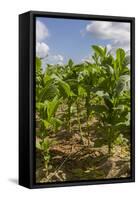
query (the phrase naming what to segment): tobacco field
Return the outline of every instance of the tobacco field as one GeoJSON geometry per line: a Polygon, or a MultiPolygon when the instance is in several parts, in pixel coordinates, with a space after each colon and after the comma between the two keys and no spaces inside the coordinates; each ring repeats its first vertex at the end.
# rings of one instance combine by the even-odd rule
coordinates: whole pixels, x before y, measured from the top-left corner
{"type": "Polygon", "coordinates": [[[40,58],[36,57],[36,111],[35,115],[36,121],[36,183],[59,182],[69,181],[92,180],[103,179],[122,178],[129,177],[131,169],[130,166],[130,137],[130,114],[131,110],[130,93],[130,56],[121,48],[117,49],[115,54],[113,55],[104,47],[94,45],[91,47],[93,53],[91,57],[91,61],[85,61],[79,64],[75,64],[71,58],[65,65],[53,65],[47,64],[46,69],[42,69],[42,62],[40,58]]]}

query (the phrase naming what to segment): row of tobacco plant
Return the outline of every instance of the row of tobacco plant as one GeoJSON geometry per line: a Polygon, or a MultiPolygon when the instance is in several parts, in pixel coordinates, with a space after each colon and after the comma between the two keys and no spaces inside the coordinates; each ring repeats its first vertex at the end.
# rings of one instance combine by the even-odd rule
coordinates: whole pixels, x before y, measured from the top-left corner
{"type": "Polygon", "coordinates": [[[45,161],[45,169],[47,170],[51,158],[50,153],[50,148],[52,144],[51,140],[48,139],[50,134],[56,133],[61,130],[66,130],[67,134],[72,134],[73,121],[76,120],[78,132],[81,144],[84,144],[84,139],[88,141],[87,145],[90,145],[93,138],[91,136],[91,129],[94,118],[98,123],[95,131],[97,134],[97,138],[94,142],[95,147],[107,145],[108,149],[108,154],[111,155],[113,148],[117,141],[120,143],[127,142],[129,145],[130,125],[130,59],[123,49],[117,49],[114,56],[104,48],[96,45],[92,46],[93,53],[91,61],[86,61],[80,64],[76,64],[70,59],[66,65],[51,65],[47,64],[45,72],[42,68],[41,59],[36,58],[36,136],[40,138],[39,143],[36,143],[36,148],[42,152],[43,158],[45,161]],[[85,122],[85,126],[84,130],[81,125],[85,122]]]}

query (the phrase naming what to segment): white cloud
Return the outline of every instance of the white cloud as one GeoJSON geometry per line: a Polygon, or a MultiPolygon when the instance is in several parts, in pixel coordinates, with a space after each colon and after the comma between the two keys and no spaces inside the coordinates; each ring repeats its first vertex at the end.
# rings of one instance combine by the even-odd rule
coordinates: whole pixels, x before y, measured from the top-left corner
{"type": "Polygon", "coordinates": [[[64,58],[61,54],[60,56],[60,54],[56,55],[49,54],[48,56],[43,59],[42,60],[42,65],[43,69],[45,69],[47,64],[55,65],[56,64],[63,65],[64,63],[63,64],[64,58]]]}
{"type": "Polygon", "coordinates": [[[85,56],[82,60],[81,58],[81,62],[90,62],[91,64],[92,60],[92,55],[91,54],[87,56],[85,56]]]}
{"type": "Polygon", "coordinates": [[[44,24],[38,20],[36,22],[36,42],[41,42],[45,40],[48,36],[49,35],[47,27],[44,25],[46,24],[44,24]]]}
{"type": "Polygon", "coordinates": [[[37,42],[36,45],[36,56],[42,58],[46,57],[48,55],[49,47],[46,43],[42,42],[41,43],[37,42]]]}
{"type": "Polygon", "coordinates": [[[58,54],[59,55],[55,55],[51,58],[55,61],[57,61],[60,62],[58,61],[62,62],[64,58],[63,57],[62,55],[58,54]]]}
{"type": "Polygon", "coordinates": [[[55,64],[63,65],[64,57],[62,55],[58,54],[56,55],[49,55],[47,59],[47,63],[52,64],[50,63],[55,64]]]}
{"type": "Polygon", "coordinates": [[[90,22],[86,27],[86,31],[90,33],[91,33],[92,37],[97,38],[95,39],[105,40],[109,41],[110,39],[110,44],[108,44],[108,47],[113,48],[111,49],[120,48],[118,47],[126,49],[124,50],[129,50],[130,48],[130,23],[114,22],[96,21],[92,21],[94,22],[90,22]]]}
{"type": "Polygon", "coordinates": [[[47,56],[48,55],[49,47],[44,41],[45,41],[45,40],[48,36],[49,35],[48,30],[45,24],[38,20],[36,22],[36,56],[42,58],[47,56]]]}
{"type": "Polygon", "coordinates": [[[36,22],[36,56],[42,58],[42,67],[45,68],[47,63],[52,64],[58,64],[62,65],[63,64],[63,60],[64,60],[63,56],[59,54],[55,55],[52,55],[50,52],[49,54],[49,49],[50,49],[49,47],[46,43],[46,39],[49,35],[49,32],[45,24],[38,20],[36,22]]]}

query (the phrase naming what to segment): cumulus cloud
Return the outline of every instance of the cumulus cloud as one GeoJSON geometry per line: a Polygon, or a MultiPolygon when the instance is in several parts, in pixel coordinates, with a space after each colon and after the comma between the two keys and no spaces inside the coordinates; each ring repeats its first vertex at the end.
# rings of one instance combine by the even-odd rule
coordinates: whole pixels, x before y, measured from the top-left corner
{"type": "Polygon", "coordinates": [[[64,58],[63,57],[62,55],[58,54],[59,55],[54,55],[53,58],[54,61],[57,61],[60,62],[58,61],[62,62],[64,58]]]}
{"type": "Polygon", "coordinates": [[[38,20],[36,22],[36,41],[39,42],[43,42],[48,36],[49,35],[48,30],[45,24],[44,24],[38,20]]]}
{"type": "Polygon", "coordinates": [[[48,55],[49,47],[46,43],[42,42],[41,43],[37,42],[36,45],[36,56],[42,58],[46,57],[48,55]]]}
{"type": "Polygon", "coordinates": [[[56,64],[63,65],[64,63],[64,57],[63,56],[59,54],[55,55],[49,54],[47,58],[46,56],[43,60],[42,58],[42,65],[43,69],[45,69],[47,64],[55,65],[56,64]]]}
{"type": "Polygon", "coordinates": [[[96,21],[92,21],[94,22],[90,22],[86,27],[86,31],[90,33],[91,33],[92,37],[98,39],[108,41],[110,41],[110,44],[108,44],[108,47],[113,50],[116,48],[124,48],[125,50],[129,50],[130,48],[130,23],[114,22],[96,21]]]}
{"type": "Polygon", "coordinates": [[[81,58],[81,62],[92,62],[92,55],[91,54],[87,56],[85,56],[82,60],[81,58]]]}
{"type": "Polygon", "coordinates": [[[48,30],[45,24],[38,20],[36,22],[36,56],[42,58],[46,57],[48,55],[49,47],[45,42],[45,40],[48,36],[49,35],[48,30]]]}
{"type": "Polygon", "coordinates": [[[62,55],[58,54],[56,55],[49,55],[47,59],[47,63],[52,64],[58,64],[63,65],[64,57],[62,55]]]}
{"type": "Polygon", "coordinates": [[[50,53],[49,52],[50,49],[46,42],[47,37],[49,36],[49,32],[47,26],[39,20],[37,20],[36,23],[36,56],[40,58],[42,58],[42,67],[45,68],[47,63],[52,64],[58,64],[63,65],[63,61],[64,59],[62,55],[58,54],[54,55],[50,53]]]}

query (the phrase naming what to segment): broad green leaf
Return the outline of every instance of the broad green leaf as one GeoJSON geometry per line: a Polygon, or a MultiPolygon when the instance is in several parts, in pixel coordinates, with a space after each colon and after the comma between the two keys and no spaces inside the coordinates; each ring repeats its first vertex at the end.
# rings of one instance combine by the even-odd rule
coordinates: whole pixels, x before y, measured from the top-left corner
{"type": "Polygon", "coordinates": [[[104,57],[105,53],[104,49],[102,47],[94,45],[92,45],[92,49],[96,52],[94,53],[98,53],[96,54],[100,56],[103,57],[104,57]]]}
{"type": "Polygon", "coordinates": [[[104,101],[106,105],[109,109],[112,109],[113,108],[113,104],[111,99],[107,96],[104,96],[104,101]]]}
{"type": "Polygon", "coordinates": [[[116,51],[116,57],[119,63],[122,64],[124,60],[125,56],[125,52],[122,48],[118,48],[116,51]]]}
{"type": "Polygon", "coordinates": [[[41,143],[40,145],[40,140],[36,140],[36,148],[40,150],[42,150],[41,143]]]}
{"type": "Polygon", "coordinates": [[[96,95],[99,95],[97,96],[102,97],[106,95],[104,91],[98,91],[100,90],[96,91],[96,95]]]}
{"type": "Polygon", "coordinates": [[[87,95],[86,90],[82,87],[79,85],[78,88],[78,95],[83,97],[87,95]]]}
{"type": "Polygon", "coordinates": [[[73,66],[73,62],[72,59],[69,59],[68,64],[71,68],[73,66]]]}
{"type": "MultiPolygon", "coordinates": [[[[70,85],[64,81],[60,80],[59,82],[59,86],[64,90],[65,94],[69,97],[74,96],[74,94],[71,90],[70,85]]],[[[61,91],[60,90],[60,92],[61,92],[61,91]]]]}
{"type": "Polygon", "coordinates": [[[119,94],[127,89],[127,84],[131,83],[130,82],[130,76],[128,75],[124,75],[120,76],[120,78],[117,83],[115,90],[115,94],[116,96],[121,95],[119,94]]]}
{"type": "Polygon", "coordinates": [[[54,115],[60,103],[60,101],[57,96],[55,97],[54,98],[50,103],[49,101],[47,107],[48,119],[49,119],[54,115]]]}
{"type": "Polygon", "coordinates": [[[111,67],[113,66],[111,66],[107,64],[105,64],[107,65],[102,67],[106,70],[107,74],[112,76],[114,73],[114,69],[111,67]]]}
{"type": "Polygon", "coordinates": [[[130,63],[130,55],[128,55],[124,58],[123,65],[124,67],[129,65],[130,63]]]}
{"type": "Polygon", "coordinates": [[[51,79],[47,81],[44,88],[42,88],[42,89],[39,96],[39,101],[43,101],[42,102],[46,100],[50,100],[54,98],[58,93],[58,89],[57,88],[55,84],[54,86],[53,79],[52,81],[51,79]]]}
{"type": "Polygon", "coordinates": [[[58,130],[59,126],[60,128],[63,122],[59,119],[54,117],[53,117],[50,119],[51,126],[52,125],[55,130],[58,130]]]}
{"type": "Polygon", "coordinates": [[[101,105],[92,105],[91,108],[91,110],[97,112],[98,113],[107,112],[108,111],[106,107],[107,106],[101,105]]]}
{"type": "Polygon", "coordinates": [[[120,72],[122,70],[123,64],[125,57],[125,51],[122,49],[120,48],[116,50],[116,61],[118,65],[120,72]]]}
{"type": "Polygon", "coordinates": [[[41,144],[44,151],[47,152],[49,151],[49,147],[51,146],[52,142],[53,141],[51,141],[47,138],[45,138],[45,139],[41,144]]]}
{"type": "Polygon", "coordinates": [[[43,122],[45,128],[48,129],[50,126],[51,125],[48,120],[45,120],[41,119],[41,122],[43,122]]]}
{"type": "Polygon", "coordinates": [[[36,58],[36,72],[39,72],[41,69],[41,59],[37,57],[36,58]]]}
{"type": "Polygon", "coordinates": [[[44,108],[44,103],[38,102],[36,104],[36,108],[39,110],[44,108]]]}

